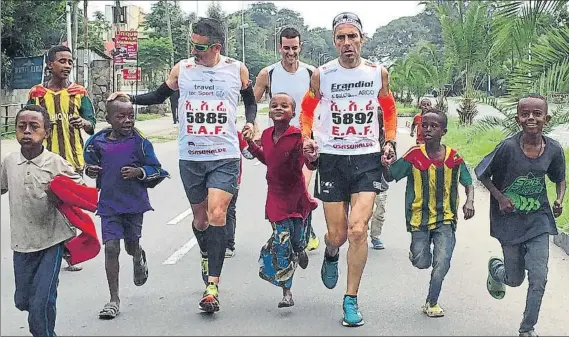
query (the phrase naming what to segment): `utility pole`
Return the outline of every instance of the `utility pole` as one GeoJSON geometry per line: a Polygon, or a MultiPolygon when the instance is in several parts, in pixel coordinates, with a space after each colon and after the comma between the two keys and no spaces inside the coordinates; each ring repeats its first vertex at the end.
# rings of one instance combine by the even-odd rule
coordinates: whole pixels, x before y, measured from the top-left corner
{"type": "Polygon", "coordinates": [[[171,44],[172,50],[171,48],[170,65],[172,68],[174,65],[174,48],[172,35],[171,22],[170,10],[169,5],[167,0],[164,1],[165,4],[166,12],[167,26],[169,38],[171,44]]]}
{"type": "Polygon", "coordinates": [[[84,34],[83,57],[83,85],[89,92],[89,57],[90,53],[89,48],[88,33],[89,21],[87,12],[88,10],[88,0],[83,0],[84,28],[84,34]]]}
{"type": "MultiPolygon", "coordinates": [[[[67,1],[66,4],[66,25],[67,45],[73,53],[73,44],[72,40],[73,38],[72,29],[71,8],[71,1],[67,1]]],[[[69,76],[69,81],[73,82],[74,80],[74,73],[72,70],[69,76]]]]}
{"type": "MultiPolygon", "coordinates": [[[[115,3],[115,16],[114,20],[115,24],[115,38],[116,38],[117,32],[120,31],[121,13],[121,9],[120,0],[116,0],[115,3]]],[[[118,81],[116,69],[115,65],[113,60],[113,72],[112,70],[113,78],[113,83],[117,85],[113,87],[115,88],[115,92],[120,90],[120,82],[118,81]]],[[[115,47],[116,45],[116,40],[115,41],[115,47]]]]}
{"type": "Polygon", "coordinates": [[[77,60],[78,38],[78,0],[70,0],[71,8],[72,32],[72,46],[73,44],[72,52],[72,56],[74,64],[73,68],[75,69],[75,80],[78,80],[78,64],[77,60]]]}

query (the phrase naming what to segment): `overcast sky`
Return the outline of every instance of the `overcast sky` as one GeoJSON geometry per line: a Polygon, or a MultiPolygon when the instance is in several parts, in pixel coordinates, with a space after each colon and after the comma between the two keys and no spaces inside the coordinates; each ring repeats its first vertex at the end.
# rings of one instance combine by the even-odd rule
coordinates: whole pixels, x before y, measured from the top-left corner
{"type": "MultiPolygon", "coordinates": [[[[406,16],[412,16],[420,12],[424,6],[419,6],[419,1],[346,1],[272,1],[279,8],[285,7],[299,12],[303,17],[305,22],[310,28],[319,27],[331,28],[331,24],[335,15],[344,11],[351,11],[357,14],[362,21],[364,31],[369,34],[373,34],[377,27],[386,25],[391,21],[398,18],[406,16]]],[[[187,12],[195,12],[197,8],[199,16],[205,16],[207,8],[212,1],[179,1],[181,8],[187,12]]],[[[244,4],[246,6],[259,1],[218,1],[226,13],[231,13],[240,10],[244,4]]],[[[98,1],[90,0],[88,3],[88,12],[91,17],[95,11],[99,10],[104,12],[105,5],[112,5],[116,1],[98,1]]],[[[145,12],[149,12],[152,4],[157,1],[121,1],[121,5],[135,5],[141,7],[145,12]]]]}

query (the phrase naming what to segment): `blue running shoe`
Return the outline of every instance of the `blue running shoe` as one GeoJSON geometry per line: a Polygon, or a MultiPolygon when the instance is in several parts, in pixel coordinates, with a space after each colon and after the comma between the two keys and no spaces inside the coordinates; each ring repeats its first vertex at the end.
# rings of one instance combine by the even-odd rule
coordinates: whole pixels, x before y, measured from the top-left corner
{"type": "MultiPolygon", "coordinates": [[[[338,281],[339,276],[338,265],[338,260],[334,261],[330,261],[326,258],[326,254],[325,254],[322,265],[321,270],[321,278],[325,286],[329,289],[333,289],[336,285],[338,281]]],[[[336,255],[339,256],[339,253],[336,255]]]]}
{"type": "Polygon", "coordinates": [[[381,250],[385,248],[382,242],[379,238],[371,238],[372,248],[376,250],[381,250]]]}
{"type": "Polygon", "coordinates": [[[357,298],[345,295],[343,302],[343,325],[349,327],[355,327],[364,325],[363,317],[358,308],[357,298]]]}

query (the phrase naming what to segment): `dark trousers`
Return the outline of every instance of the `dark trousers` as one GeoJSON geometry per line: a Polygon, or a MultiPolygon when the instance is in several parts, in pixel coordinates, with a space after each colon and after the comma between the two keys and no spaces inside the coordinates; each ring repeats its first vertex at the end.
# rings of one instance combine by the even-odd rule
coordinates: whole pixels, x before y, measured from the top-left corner
{"type": "Polygon", "coordinates": [[[238,196],[239,190],[237,190],[235,194],[234,194],[230,203],[227,210],[226,223],[225,229],[226,233],[226,248],[231,250],[235,250],[235,242],[236,220],[236,203],[238,196]]]}
{"type": "Polygon", "coordinates": [[[412,238],[409,257],[413,265],[420,269],[427,269],[432,266],[431,277],[428,294],[426,301],[433,305],[437,304],[444,279],[449,270],[452,256],[456,242],[454,225],[448,224],[443,224],[432,230],[411,232],[412,238]],[[434,246],[431,252],[431,244],[434,246]]]}
{"type": "Polygon", "coordinates": [[[56,336],[55,331],[57,290],[64,246],[62,242],[49,248],[36,252],[26,253],[14,252],[13,257],[14,270],[16,291],[14,297],[15,305],[19,310],[28,312],[28,321],[30,333],[34,336],[56,336]]]}
{"type": "Polygon", "coordinates": [[[528,272],[528,288],[526,301],[526,305],[519,331],[521,333],[533,330],[538,320],[540,310],[547,282],[549,251],[549,234],[545,233],[520,244],[514,245],[502,245],[504,260],[504,264],[497,264],[492,272],[492,277],[496,280],[501,282],[511,287],[516,287],[521,285],[525,279],[526,269],[528,272]]]}

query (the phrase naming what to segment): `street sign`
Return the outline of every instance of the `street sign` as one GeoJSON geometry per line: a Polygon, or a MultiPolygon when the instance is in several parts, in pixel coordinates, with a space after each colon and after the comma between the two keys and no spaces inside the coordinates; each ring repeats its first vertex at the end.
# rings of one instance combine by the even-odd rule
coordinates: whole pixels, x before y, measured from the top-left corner
{"type": "Polygon", "coordinates": [[[44,69],[44,56],[37,56],[33,57],[28,57],[14,58],[12,64],[12,74],[11,89],[30,89],[35,85],[41,83],[44,69]]]}
{"type": "Polygon", "coordinates": [[[123,80],[126,81],[140,81],[141,79],[141,69],[140,67],[138,68],[123,68],[122,70],[123,80]]]}
{"type": "Polygon", "coordinates": [[[115,46],[114,61],[115,65],[120,65],[132,62],[136,62],[137,58],[138,48],[137,44],[138,42],[138,31],[118,31],[115,36],[115,46]]]}

